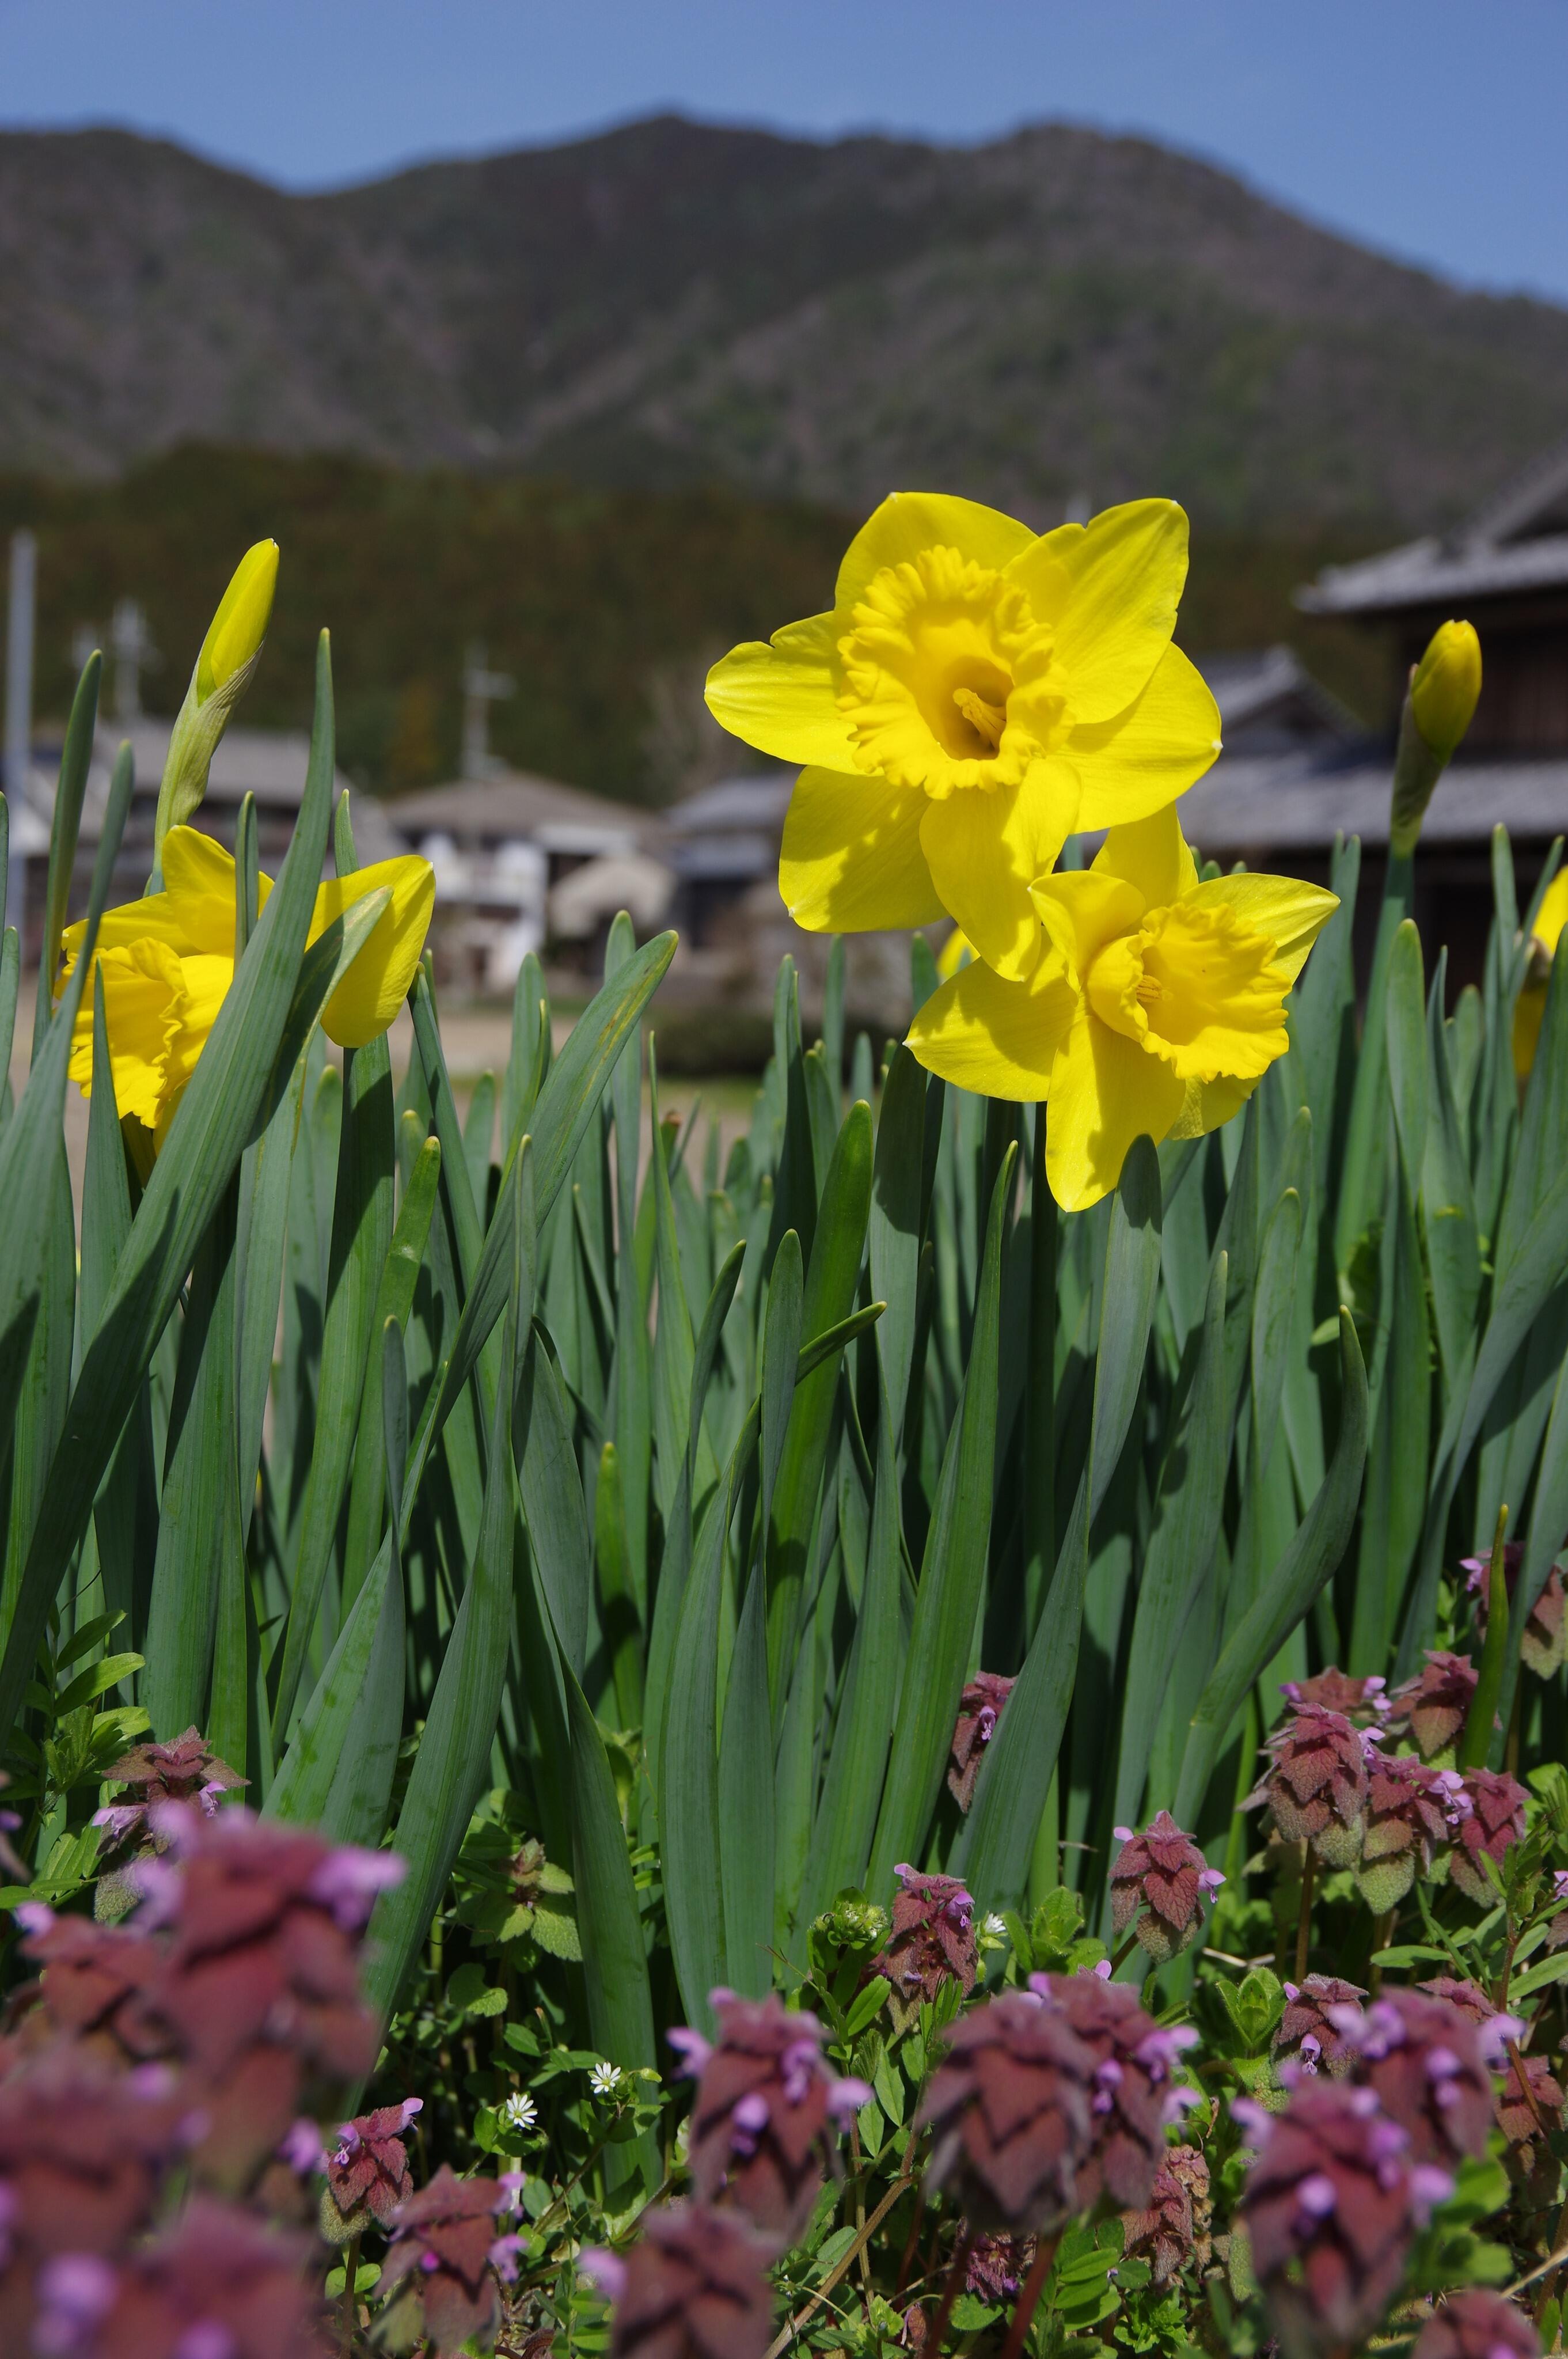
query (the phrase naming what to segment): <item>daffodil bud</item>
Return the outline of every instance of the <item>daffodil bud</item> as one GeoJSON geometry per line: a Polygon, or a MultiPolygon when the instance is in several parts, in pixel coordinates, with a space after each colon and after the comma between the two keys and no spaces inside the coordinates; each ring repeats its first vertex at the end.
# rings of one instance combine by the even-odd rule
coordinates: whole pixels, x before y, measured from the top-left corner
{"type": "Polygon", "coordinates": [[[205,794],[211,762],[227,723],[258,661],[272,606],[279,557],[276,542],[268,538],[250,548],[230,581],[203,641],[184,701],[172,730],[155,823],[155,859],[161,863],[162,843],[169,829],[188,823],[205,794]]]}
{"type": "Polygon", "coordinates": [[[248,549],[232,578],[208,631],[197,661],[194,687],[199,703],[203,703],[254,664],[260,652],[271,613],[280,554],[276,541],[267,538],[248,549]]]}
{"type": "Polygon", "coordinates": [[[1470,725],[1480,693],[1482,672],[1480,643],[1474,626],[1466,621],[1449,620],[1436,630],[1411,681],[1410,700],[1414,720],[1425,742],[1444,764],[1451,758],[1470,725]]]}
{"type": "Polygon", "coordinates": [[[1395,765],[1390,819],[1390,848],[1394,854],[1408,858],[1414,851],[1430,799],[1440,776],[1467,731],[1479,696],[1482,672],[1479,640],[1472,624],[1450,620],[1439,627],[1411,676],[1401,715],[1395,765]]]}

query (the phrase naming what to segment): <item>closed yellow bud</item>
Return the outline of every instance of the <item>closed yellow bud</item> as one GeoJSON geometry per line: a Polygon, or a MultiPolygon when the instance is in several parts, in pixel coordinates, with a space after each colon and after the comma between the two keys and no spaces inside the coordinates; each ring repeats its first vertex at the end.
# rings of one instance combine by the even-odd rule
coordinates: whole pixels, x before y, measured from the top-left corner
{"type": "Polygon", "coordinates": [[[270,617],[279,559],[278,545],[269,538],[248,549],[232,577],[204,639],[170,739],[155,822],[155,862],[159,859],[168,831],[189,822],[206,790],[210,764],[231,715],[255,667],[270,617]]]}
{"type": "Polygon", "coordinates": [[[196,698],[200,704],[252,660],[258,652],[270,618],[279,560],[278,544],[269,538],[248,549],[233,573],[207,633],[197,662],[196,698]]]}
{"type": "Polygon", "coordinates": [[[1444,762],[1450,759],[1468,729],[1477,703],[1482,681],[1481,650],[1477,634],[1470,622],[1451,620],[1443,624],[1433,636],[1411,682],[1410,696],[1414,720],[1428,746],[1444,762]]]}

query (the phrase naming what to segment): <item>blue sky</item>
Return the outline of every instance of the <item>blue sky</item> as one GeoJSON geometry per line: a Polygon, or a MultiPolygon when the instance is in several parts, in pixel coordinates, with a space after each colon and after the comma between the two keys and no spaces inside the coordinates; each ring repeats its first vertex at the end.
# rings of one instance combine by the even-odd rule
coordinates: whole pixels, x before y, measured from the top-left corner
{"type": "Polygon", "coordinates": [[[166,135],[292,187],[323,186],[372,176],[415,158],[553,140],[662,106],[822,136],[868,126],[968,142],[1044,115],[1146,133],[1209,156],[1313,217],[1472,284],[1535,289],[1568,301],[1568,0],[0,0],[0,124],[38,126],[111,120],[166,135]]]}

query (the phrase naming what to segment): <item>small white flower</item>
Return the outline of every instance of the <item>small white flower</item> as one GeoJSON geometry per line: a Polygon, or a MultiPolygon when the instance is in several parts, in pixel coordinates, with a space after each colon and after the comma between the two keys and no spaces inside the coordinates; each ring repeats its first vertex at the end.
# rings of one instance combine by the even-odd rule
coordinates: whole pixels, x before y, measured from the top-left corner
{"type": "Polygon", "coordinates": [[[532,2129],[537,2122],[537,2108],[534,2100],[524,2093],[517,2093],[507,2098],[502,2108],[502,2117],[507,2127],[524,2131],[532,2129]]]}
{"type": "Polygon", "coordinates": [[[986,1916],[983,1924],[983,1933],[997,1941],[1006,1938],[1006,1927],[1002,1918],[999,1913],[991,1912],[986,1916]]]}
{"type": "Polygon", "coordinates": [[[612,2097],[619,2094],[623,2077],[622,2068],[612,2062],[601,2061],[593,2066],[589,2078],[592,2093],[600,2097],[612,2097]]]}

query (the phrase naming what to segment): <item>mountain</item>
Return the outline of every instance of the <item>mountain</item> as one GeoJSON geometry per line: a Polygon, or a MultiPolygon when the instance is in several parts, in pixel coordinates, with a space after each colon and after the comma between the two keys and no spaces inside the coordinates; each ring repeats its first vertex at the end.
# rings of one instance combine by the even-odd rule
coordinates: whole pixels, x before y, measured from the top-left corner
{"type": "Polygon", "coordinates": [[[1149,143],[1052,124],[967,150],[868,136],[823,144],[660,116],[561,147],[426,166],[331,195],[291,196],[168,145],[110,130],[0,136],[0,470],[106,475],[189,438],[422,465],[513,470],[654,491],[715,483],[861,513],[892,484],[939,483],[1048,522],[1068,506],[1157,488],[1184,498],[1203,521],[1240,530],[1421,528],[1453,516],[1568,424],[1568,311],[1539,301],[1465,292],[1306,223],[1212,166],[1149,143]]]}

